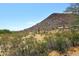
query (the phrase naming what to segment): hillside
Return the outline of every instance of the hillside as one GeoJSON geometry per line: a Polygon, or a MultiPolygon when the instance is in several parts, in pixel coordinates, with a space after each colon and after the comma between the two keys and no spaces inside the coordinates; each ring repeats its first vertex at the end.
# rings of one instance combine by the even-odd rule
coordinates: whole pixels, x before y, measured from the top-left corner
{"type": "Polygon", "coordinates": [[[76,24],[79,25],[77,23],[79,22],[78,15],[74,14],[70,14],[60,13],[54,13],[48,16],[48,17],[41,22],[29,28],[24,30],[25,31],[39,31],[43,30],[44,31],[48,31],[56,29],[59,27],[64,27],[68,26],[68,27],[76,24]],[[75,24],[75,22],[76,22],[76,23],[75,24]]]}
{"type": "Polygon", "coordinates": [[[59,27],[64,27],[62,28],[66,29],[66,27],[72,28],[73,26],[78,26],[79,24],[79,16],[75,14],[67,14],[61,13],[63,14],[57,13],[55,13],[48,16],[48,17],[41,22],[35,25],[30,28],[26,29],[22,31],[14,31],[4,30],[0,30],[0,55],[3,56],[79,56],[79,32],[79,27],[77,27],[78,29],[78,30],[76,30],[73,28],[74,29],[69,29],[65,31],[61,30],[59,30],[59,27]]]}

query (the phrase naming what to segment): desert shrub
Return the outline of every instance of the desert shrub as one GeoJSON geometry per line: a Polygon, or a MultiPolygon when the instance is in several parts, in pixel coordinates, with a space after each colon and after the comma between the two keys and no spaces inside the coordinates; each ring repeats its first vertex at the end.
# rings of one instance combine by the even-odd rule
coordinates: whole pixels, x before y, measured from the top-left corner
{"type": "MultiPolygon", "coordinates": [[[[28,55],[32,56],[37,55],[41,55],[41,52],[40,52],[42,48],[41,47],[41,43],[38,43],[36,39],[32,37],[28,38],[27,38],[23,41],[22,41],[18,44],[19,46],[17,48],[17,52],[16,53],[17,55],[28,56],[28,55]]],[[[43,51],[43,50],[42,49],[42,51],[43,51]]]]}
{"type": "Polygon", "coordinates": [[[55,49],[62,52],[68,51],[67,50],[70,46],[71,48],[71,42],[68,42],[70,41],[65,39],[67,38],[62,37],[58,37],[56,40],[56,45],[55,49]]]}
{"type": "Polygon", "coordinates": [[[73,45],[74,46],[75,46],[79,45],[79,33],[75,32],[72,32],[72,37],[70,39],[73,45]]]}
{"type": "MultiPolygon", "coordinates": [[[[47,46],[49,50],[57,50],[63,52],[67,51],[68,48],[72,46],[71,40],[69,40],[69,39],[66,35],[66,34],[62,33],[64,34],[60,33],[56,33],[55,36],[51,35],[51,36],[47,38],[47,46]]],[[[67,35],[68,35],[69,34],[67,34],[67,35]]]]}

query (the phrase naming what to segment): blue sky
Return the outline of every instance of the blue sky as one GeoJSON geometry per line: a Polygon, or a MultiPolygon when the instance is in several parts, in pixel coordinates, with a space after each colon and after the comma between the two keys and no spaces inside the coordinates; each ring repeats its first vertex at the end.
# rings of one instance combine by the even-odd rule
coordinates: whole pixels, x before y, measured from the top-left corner
{"type": "Polygon", "coordinates": [[[47,3],[49,4],[41,3],[37,4],[39,3],[36,4],[32,3],[24,3],[26,4],[18,3],[20,4],[16,3],[18,4],[0,4],[0,29],[7,29],[17,31],[18,30],[22,30],[26,28],[28,28],[36,24],[37,23],[41,22],[43,20],[51,14],[54,13],[62,13],[69,5],[70,4],[64,3],[47,3]]]}

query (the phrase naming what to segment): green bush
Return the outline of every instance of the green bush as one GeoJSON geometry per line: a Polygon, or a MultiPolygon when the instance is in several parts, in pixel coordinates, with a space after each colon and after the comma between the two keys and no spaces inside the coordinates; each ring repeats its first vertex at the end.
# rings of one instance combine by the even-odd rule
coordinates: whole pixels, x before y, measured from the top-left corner
{"type": "Polygon", "coordinates": [[[79,33],[75,32],[72,32],[72,35],[70,39],[73,45],[74,46],[75,46],[79,45],[79,33]]]}
{"type": "Polygon", "coordinates": [[[62,34],[62,35],[58,33],[58,35],[56,34],[58,36],[54,37],[52,36],[48,38],[47,39],[47,46],[49,50],[57,50],[63,52],[67,51],[68,48],[72,46],[71,42],[68,38],[64,37],[64,34],[62,34]]]}
{"type": "Polygon", "coordinates": [[[0,34],[11,33],[11,31],[6,29],[2,30],[0,30],[0,34]]]}

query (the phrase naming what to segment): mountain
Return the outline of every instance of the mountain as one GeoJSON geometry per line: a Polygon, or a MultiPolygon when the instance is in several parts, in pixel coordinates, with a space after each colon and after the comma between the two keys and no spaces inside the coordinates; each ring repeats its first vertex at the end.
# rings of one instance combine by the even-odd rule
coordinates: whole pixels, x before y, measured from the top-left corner
{"type": "Polygon", "coordinates": [[[17,31],[1,30],[0,31],[0,56],[79,56],[79,30],[75,31],[59,31],[53,32],[55,31],[49,31],[51,30],[58,29],[56,28],[63,27],[67,27],[65,26],[69,27],[72,26],[79,25],[79,15],[74,14],[60,13],[54,13],[50,15],[45,19],[41,22],[40,22],[37,24],[27,29],[23,30],[21,31],[23,32],[17,31]],[[38,31],[39,32],[34,32],[34,31],[38,31]],[[31,30],[33,32],[30,32],[31,30]],[[41,31],[44,30],[43,32],[41,31]],[[27,32],[28,30],[29,32],[27,32]]]}
{"type": "Polygon", "coordinates": [[[48,31],[55,29],[59,27],[66,26],[71,26],[77,23],[74,22],[79,22],[78,20],[79,20],[79,19],[78,19],[79,15],[75,14],[61,13],[54,13],[50,15],[45,19],[41,22],[27,29],[24,29],[24,31],[37,31],[41,30],[48,31]]]}

